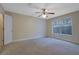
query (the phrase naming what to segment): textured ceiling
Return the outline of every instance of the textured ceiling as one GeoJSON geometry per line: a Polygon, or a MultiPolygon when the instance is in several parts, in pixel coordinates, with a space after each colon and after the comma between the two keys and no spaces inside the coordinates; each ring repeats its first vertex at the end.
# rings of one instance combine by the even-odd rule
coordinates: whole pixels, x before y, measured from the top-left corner
{"type": "Polygon", "coordinates": [[[41,14],[37,14],[34,12],[38,12],[41,11],[42,7],[43,8],[49,9],[50,12],[54,12],[56,14],[54,15],[48,15],[48,18],[51,18],[62,15],[69,13],[74,12],[79,10],[79,4],[77,3],[2,3],[2,5],[5,11],[8,11],[17,13],[31,16],[41,18],[43,17],[39,17],[37,16],[41,14]]]}

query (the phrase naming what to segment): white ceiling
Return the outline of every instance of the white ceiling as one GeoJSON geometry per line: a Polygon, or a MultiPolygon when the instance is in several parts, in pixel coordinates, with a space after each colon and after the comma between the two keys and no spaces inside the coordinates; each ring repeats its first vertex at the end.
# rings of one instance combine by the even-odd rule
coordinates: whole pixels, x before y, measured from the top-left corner
{"type": "Polygon", "coordinates": [[[37,12],[41,11],[42,8],[50,9],[48,10],[55,13],[55,15],[48,15],[48,18],[52,18],[58,16],[69,13],[74,12],[79,10],[79,3],[2,3],[2,5],[5,11],[8,11],[17,13],[27,15],[36,17],[41,18],[43,17],[38,17],[39,14],[34,13],[37,12]]]}

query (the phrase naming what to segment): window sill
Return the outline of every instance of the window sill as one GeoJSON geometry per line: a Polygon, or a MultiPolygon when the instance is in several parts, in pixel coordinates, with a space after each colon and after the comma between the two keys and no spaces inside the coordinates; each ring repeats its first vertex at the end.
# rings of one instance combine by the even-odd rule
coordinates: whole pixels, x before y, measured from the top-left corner
{"type": "Polygon", "coordinates": [[[65,34],[54,33],[53,34],[58,35],[62,35],[65,36],[63,35],[67,36],[71,36],[73,35],[65,34]]]}

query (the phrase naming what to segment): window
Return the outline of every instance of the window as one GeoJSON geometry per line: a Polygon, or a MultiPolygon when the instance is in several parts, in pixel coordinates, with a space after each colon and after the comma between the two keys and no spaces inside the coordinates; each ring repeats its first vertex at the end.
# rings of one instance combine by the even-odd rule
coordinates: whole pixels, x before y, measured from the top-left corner
{"type": "Polygon", "coordinates": [[[53,22],[53,32],[56,33],[61,34],[65,34],[72,35],[72,20],[70,16],[67,16],[61,19],[54,19],[53,22]]]}

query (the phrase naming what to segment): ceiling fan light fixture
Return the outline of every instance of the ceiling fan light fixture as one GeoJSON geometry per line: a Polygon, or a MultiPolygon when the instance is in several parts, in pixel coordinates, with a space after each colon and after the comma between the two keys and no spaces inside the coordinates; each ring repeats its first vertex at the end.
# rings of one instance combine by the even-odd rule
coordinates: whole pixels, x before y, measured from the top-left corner
{"type": "Polygon", "coordinates": [[[45,11],[48,12],[47,8],[45,11]]]}
{"type": "Polygon", "coordinates": [[[46,18],[47,15],[43,14],[42,17],[45,18],[46,18]]]}

